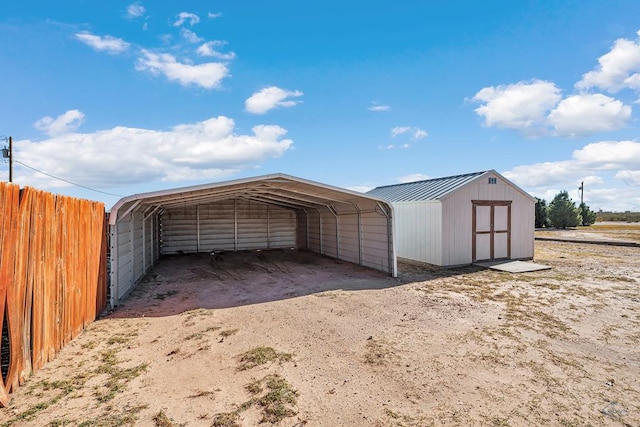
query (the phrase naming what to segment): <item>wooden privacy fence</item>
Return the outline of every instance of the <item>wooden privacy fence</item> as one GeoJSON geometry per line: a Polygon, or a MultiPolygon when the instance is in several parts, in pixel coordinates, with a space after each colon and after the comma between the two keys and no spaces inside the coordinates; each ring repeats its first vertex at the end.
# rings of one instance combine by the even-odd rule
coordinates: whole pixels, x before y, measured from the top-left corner
{"type": "Polygon", "coordinates": [[[0,182],[0,322],[3,331],[0,347],[2,358],[2,381],[0,385],[0,405],[7,406],[8,395],[24,382],[29,374],[36,371],[53,358],[63,346],[80,333],[106,306],[106,224],[103,204],[49,193],[27,187],[21,190],[16,184],[0,182]]]}

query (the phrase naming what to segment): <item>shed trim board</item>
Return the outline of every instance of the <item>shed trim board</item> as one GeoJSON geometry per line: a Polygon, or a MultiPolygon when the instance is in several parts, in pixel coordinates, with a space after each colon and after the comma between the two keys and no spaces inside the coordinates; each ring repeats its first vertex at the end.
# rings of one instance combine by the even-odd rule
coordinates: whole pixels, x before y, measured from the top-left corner
{"type": "Polygon", "coordinates": [[[111,305],[115,306],[130,293],[161,256],[178,253],[289,248],[295,247],[389,273],[395,277],[397,265],[394,240],[394,211],[392,205],[384,199],[283,174],[272,174],[263,176],[139,194],[122,198],[111,209],[109,219],[111,242],[111,272],[110,277],[111,305]]]}
{"type": "Polygon", "coordinates": [[[476,261],[488,259],[532,259],[534,255],[535,198],[530,195],[494,170],[478,172],[379,187],[367,193],[388,200],[394,207],[395,236],[396,240],[395,252],[400,259],[443,267],[450,267],[470,264],[476,261]]]}

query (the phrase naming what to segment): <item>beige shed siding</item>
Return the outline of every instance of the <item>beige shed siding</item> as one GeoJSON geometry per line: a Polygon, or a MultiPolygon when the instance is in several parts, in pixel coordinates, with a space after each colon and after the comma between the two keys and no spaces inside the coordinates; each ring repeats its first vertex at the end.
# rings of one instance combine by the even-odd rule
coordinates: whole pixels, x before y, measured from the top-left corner
{"type": "Polygon", "coordinates": [[[440,201],[411,201],[409,202],[397,202],[393,204],[396,218],[396,252],[398,257],[440,266],[442,265],[442,225],[443,219],[440,201]]]}
{"type": "Polygon", "coordinates": [[[512,201],[511,214],[511,259],[518,259],[532,258],[534,253],[534,208],[535,204],[531,199],[497,175],[488,174],[452,192],[442,200],[443,233],[442,262],[449,266],[467,264],[472,263],[472,200],[503,201],[512,201]],[[497,184],[491,184],[487,182],[489,177],[497,177],[497,184]]]}

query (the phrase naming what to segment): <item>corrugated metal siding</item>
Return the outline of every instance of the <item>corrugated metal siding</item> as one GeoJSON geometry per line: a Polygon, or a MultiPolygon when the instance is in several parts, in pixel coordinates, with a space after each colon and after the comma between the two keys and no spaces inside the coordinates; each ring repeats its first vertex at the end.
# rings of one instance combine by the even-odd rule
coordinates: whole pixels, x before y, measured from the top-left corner
{"type": "Polygon", "coordinates": [[[361,213],[362,243],[362,265],[376,269],[385,271],[389,271],[389,263],[394,261],[390,259],[390,244],[389,240],[393,239],[393,235],[390,236],[388,232],[390,225],[386,217],[375,211],[369,211],[361,213]]]}
{"type": "Polygon", "coordinates": [[[166,210],[162,217],[162,254],[173,254],[181,250],[185,252],[206,252],[220,250],[242,250],[296,247],[296,230],[297,222],[295,210],[240,199],[166,210]]]}
{"type": "Polygon", "coordinates": [[[360,263],[360,248],[358,228],[358,214],[341,215],[338,218],[338,232],[340,248],[340,259],[350,262],[358,264],[360,263]]]}
{"type": "MultiPolygon", "coordinates": [[[[221,201],[221,202],[199,205],[200,231],[200,246],[199,251],[213,251],[234,250],[235,246],[235,227],[234,200],[221,201]]],[[[166,254],[172,252],[162,252],[166,254]]]]}
{"type": "Polygon", "coordinates": [[[296,239],[296,244],[298,248],[308,249],[308,240],[307,238],[308,234],[308,230],[307,223],[308,217],[307,213],[303,210],[297,210],[296,213],[297,222],[296,239]]]}
{"type": "Polygon", "coordinates": [[[133,258],[131,232],[133,226],[131,220],[131,214],[128,221],[122,221],[116,225],[116,231],[115,229],[117,250],[118,257],[112,265],[116,265],[117,283],[118,283],[117,298],[123,297],[134,283],[133,272],[133,258]]]}
{"type": "Polygon", "coordinates": [[[535,203],[518,189],[503,180],[497,175],[489,174],[481,180],[470,184],[456,191],[442,201],[443,233],[443,265],[449,266],[467,264],[472,262],[472,200],[501,201],[512,201],[511,259],[532,258],[534,254],[534,209],[535,203]],[[496,184],[488,184],[488,177],[494,177],[498,180],[496,184]]]}
{"type": "Polygon", "coordinates": [[[133,225],[133,252],[134,256],[133,273],[133,277],[136,278],[141,277],[145,272],[143,266],[143,253],[142,249],[143,245],[142,218],[143,217],[142,212],[136,212],[132,214],[134,218],[132,223],[133,225]]]}
{"type": "Polygon", "coordinates": [[[318,253],[322,253],[322,247],[320,238],[321,234],[321,225],[320,214],[317,210],[313,209],[308,209],[307,213],[309,217],[309,238],[308,236],[309,244],[308,249],[314,252],[318,253]]]}
{"type": "Polygon", "coordinates": [[[385,199],[391,202],[427,200],[435,200],[471,181],[486,172],[486,171],[472,173],[413,182],[377,187],[366,194],[385,199]]]}
{"type": "Polygon", "coordinates": [[[269,222],[268,245],[269,248],[290,248],[297,247],[296,232],[298,221],[297,216],[297,212],[293,210],[280,208],[272,205],[266,205],[268,210],[269,222]]]}
{"type": "Polygon", "coordinates": [[[421,262],[442,266],[442,204],[438,201],[424,201],[422,202],[402,202],[394,203],[394,209],[396,217],[396,253],[398,257],[421,262]]]}
{"type": "Polygon", "coordinates": [[[337,228],[337,223],[336,218],[328,209],[323,207],[320,210],[322,225],[322,233],[321,237],[322,241],[322,250],[321,254],[336,258],[339,258],[339,254],[337,248],[337,236],[336,232],[337,228]]]}

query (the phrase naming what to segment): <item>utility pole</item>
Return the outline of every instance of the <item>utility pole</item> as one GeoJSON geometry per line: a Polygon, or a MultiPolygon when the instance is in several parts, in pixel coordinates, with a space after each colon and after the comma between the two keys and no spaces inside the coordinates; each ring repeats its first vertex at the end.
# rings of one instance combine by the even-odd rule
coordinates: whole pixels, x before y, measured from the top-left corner
{"type": "Polygon", "coordinates": [[[9,159],[9,182],[12,182],[13,172],[13,156],[12,137],[10,136],[9,135],[8,140],[9,146],[7,150],[7,146],[1,150],[2,152],[2,157],[5,158],[9,159]]]}
{"type": "MultiPolygon", "coordinates": [[[[581,213],[584,212],[583,209],[584,204],[583,200],[584,190],[584,182],[581,182],[581,184],[579,188],[578,188],[580,191],[580,201],[581,199],[580,207],[581,213]]],[[[582,225],[585,226],[585,219],[583,216],[582,221],[582,225]]]]}
{"type": "Polygon", "coordinates": [[[580,190],[580,194],[581,206],[584,202],[583,203],[584,187],[584,182],[581,182],[581,186],[578,189],[580,190]]]}

